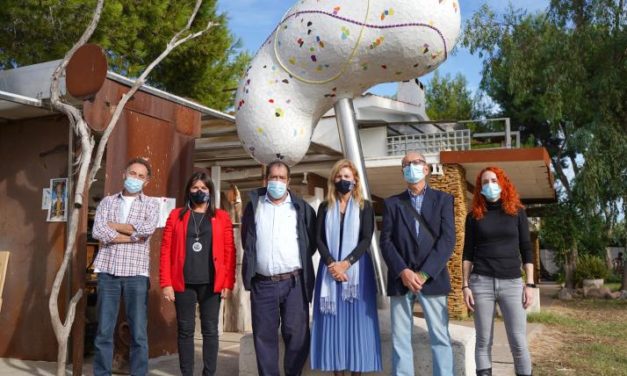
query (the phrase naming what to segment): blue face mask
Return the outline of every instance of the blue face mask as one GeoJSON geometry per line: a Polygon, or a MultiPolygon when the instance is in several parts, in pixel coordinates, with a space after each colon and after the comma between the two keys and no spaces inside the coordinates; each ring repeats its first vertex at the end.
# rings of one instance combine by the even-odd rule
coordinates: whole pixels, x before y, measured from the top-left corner
{"type": "Polygon", "coordinates": [[[407,183],[413,184],[417,183],[425,178],[424,169],[424,165],[415,165],[411,164],[403,168],[403,174],[404,178],[407,183]]]}
{"type": "Polygon", "coordinates": [[[126,177],[125,181],[124,182],[124,187],[128,193],[134,194],[139,192],[142,190],[144,183],[145,182],[141,180],[136,178],[130,177],[126,177]]]}
{"type": "Polygon", "coordinates": [[[500,186],[496,183],[487,183],[482,186],[481,194],[484,195],[487,200],[492,202],[496,201],[500,198],[501,190],[500,186]]]}
{"type": "Polygon", "coordinates": [[[273,199],[277,200],[283,197],[287,189],[287,187],[286,183],[274,180],[270,180],[272,181],[268,181],[267,188],[267,192],[273,199]]]}

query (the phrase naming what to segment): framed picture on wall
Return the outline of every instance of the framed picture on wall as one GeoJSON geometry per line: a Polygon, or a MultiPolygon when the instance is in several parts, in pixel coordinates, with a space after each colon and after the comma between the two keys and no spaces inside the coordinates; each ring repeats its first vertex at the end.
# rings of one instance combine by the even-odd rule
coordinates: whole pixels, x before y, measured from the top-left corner
{"type": "Polygon", "coordinates": [[[50,180],[50,202],[47,219],[48,222],[67,222],[67,209],[68,195],[67,188],[68,178],[55,178],[50,180]]]}

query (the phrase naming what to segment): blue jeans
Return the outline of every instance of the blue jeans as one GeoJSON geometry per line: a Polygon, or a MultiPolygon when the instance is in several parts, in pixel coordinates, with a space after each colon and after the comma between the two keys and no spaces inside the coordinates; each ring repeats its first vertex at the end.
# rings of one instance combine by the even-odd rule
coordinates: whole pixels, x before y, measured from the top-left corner
{"type": "Polygon", "coordinates": [[[95,354],[93,366],[94,376],[112,375],[113,349],[113,337],[119,310],[120,296],[124,297],[126,317],[129,323],[132,339],[130,351],[130,372],[132,376],[145,376],[148,372],[147,312],[147,306],[149,283],[148,276],[119,277],[105,273],[98,273],[97,298],[98,328],[95,340],[95,354]]]}
{"type": "Polygon", "coordinates": [[[416,294],[408,292],[405,296],[391,296],[391,318],[393,353],[393,375],[414,376],[414,358],[412,344],[413,312],[413,306],[416,300],[421,304],[427,324],[432,352],[434,376],[452,376],[454,372],[453,354],[448,327],[448,304],[446,295],[428,296],[420,293],[416,294]]]}
{"type": "Polygon", "coordinates": [[[476,368],[479,370],[492,368],[492,360],[491,351],[493,341],[495,306],[498,303],[502,313],[507,336],[514,362],[516,373],[520,375],[532,375],[532,364],[527,344],[526,331],[526,313],[523,307],[523,284],[521,278],[509,279],[500,279],[471,273],[469,281],[469,286],[473,294],[475,305],[474,319],[476,331],[476,345],[475,352],[476,368]]]}

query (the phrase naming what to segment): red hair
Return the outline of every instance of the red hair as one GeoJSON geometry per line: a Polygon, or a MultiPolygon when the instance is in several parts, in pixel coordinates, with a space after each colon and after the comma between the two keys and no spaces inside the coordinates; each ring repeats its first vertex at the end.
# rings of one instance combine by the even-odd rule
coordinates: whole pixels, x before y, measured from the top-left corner
{"type": "Polygon", "coordinates": [[[492,167],[487,167],[480,171],[476,178],[473,196],[472,207],[471,211],[474,218],[478,220],[482,218],[487,210],[486,198],[481,193],[482,188],[481,177],[486,171],[490,171],[496,174],[499,186],[501,187],[501,193],[500,197],[503,210],[508,214],[513,216],[517,215],[519,209],[524,208],[520,200],[518,192],[505,173],[501,168],[490,166],[492,167]]]}

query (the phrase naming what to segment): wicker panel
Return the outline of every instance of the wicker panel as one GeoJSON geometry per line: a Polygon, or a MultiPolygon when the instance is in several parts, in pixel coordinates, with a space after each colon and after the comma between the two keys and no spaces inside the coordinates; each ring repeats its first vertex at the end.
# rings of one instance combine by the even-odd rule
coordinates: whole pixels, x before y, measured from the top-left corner
{"type": "Polygon", "coordinates": [[[444,176],[431,176],[429,184],[433,188],[452,194],[454,198],[454,205],[456,236],[456,243],[453,255],[449,261],[448,267],[451,278],[452,291],[449,295],[449,314],[452,319],[460,319],[468,316],[468,311],[463,301],[463,297],[461,289],[462,285],[462,255],[464,243],[465,228],[465,219],[467,214],[467,210],[465,194],[466,189],[465,170],[460,165],[444,165],[444,176]]]}

